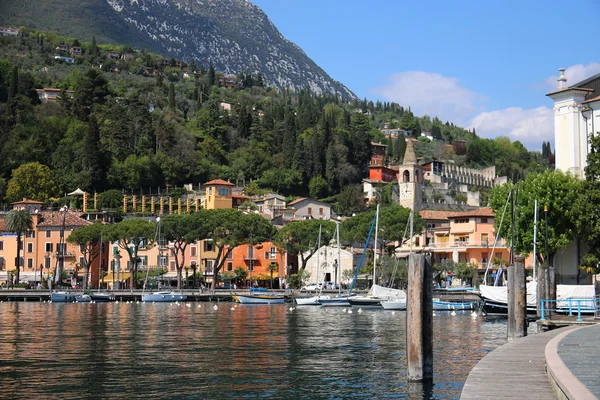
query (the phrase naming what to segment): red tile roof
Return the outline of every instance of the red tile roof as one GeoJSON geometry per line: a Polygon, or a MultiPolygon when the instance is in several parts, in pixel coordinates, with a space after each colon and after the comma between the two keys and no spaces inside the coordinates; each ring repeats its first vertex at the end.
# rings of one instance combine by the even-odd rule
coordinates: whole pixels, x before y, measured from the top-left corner
{"type": "Polygon", "coordinates": [[[427,220],[447,220],[452,218],[469,217],[495,217],[493,210],[490,208],[481,208],[473,210],[462,212],[445,211],[429,210],[423,210],[419,212],[422,219],[427,220]]]}
{"type": "Polygon", "coordinates": [[[65,216],[63,212],[59,211],[43,211],[39,214],[41,215],[40,221],[36,226],[43,227],[63,227],[63,216],[64,218],[64,225],[69,227],[78,226],[86,226],[92,223],[88,221],[80,218],[80,213],[68,211],[65,216]]]}
{"type": "Polygon", "coordinates": [[[29,204],[37,204],[41,205],[45,204],[42,202],[31,200],[29,200],[25,198],[21,201],[19,201],[11,203],[12,205],[29,204]]]}
{"type": "Polygon", "coordinates": [[[303,198],[299,198],[293,201],[288,203],[287,205],[289,206],[294,205],[308,198],[305,197],[303,198]]]}
{"type": "Polygon", "coordinates": [[[455,212],[449,211],[427,210],[420,210],[419,213],[422,219],[427,220],[447,220],[449,216],[450,216],[456,213],[455,212]]]}
{"type": "Polygon", "coordinates": [[[473,210],[464,212],[457,212],[452,214],[449,218],[470,217],[495,217],[495,215],[492,209],[490,208],[481,208],[473,210]]]}
{"type": "Polygon", "coordinates": [[[204,184],[205,186],[208,185],[220,185],[231,186],[235,186],[235,185],[229,182],[219,179],[215,179],[204,184]]]}

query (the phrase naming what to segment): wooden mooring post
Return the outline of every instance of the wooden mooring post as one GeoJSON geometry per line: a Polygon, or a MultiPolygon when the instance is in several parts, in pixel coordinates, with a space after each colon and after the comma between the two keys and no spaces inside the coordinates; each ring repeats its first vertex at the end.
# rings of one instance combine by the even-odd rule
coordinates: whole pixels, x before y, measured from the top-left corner
{"type": "Polygon", "coordinates": [[[518,254],[515,258],[515,264],[508,267],[508,309],[507,336],[509,341],[514,339],[523,337],[527,335],[527,323],[526,319],[527,313],[527,305],[526,284],[524,262],[524,257],[518,254]]]}
{"type": "Polygon", "coordinates": [[[409,255],[406,331],[406,341],[408,372],[408,381],[430,381],[433,377],[433,280],[431,261],[431,257],[420,254],[409,255]]]}

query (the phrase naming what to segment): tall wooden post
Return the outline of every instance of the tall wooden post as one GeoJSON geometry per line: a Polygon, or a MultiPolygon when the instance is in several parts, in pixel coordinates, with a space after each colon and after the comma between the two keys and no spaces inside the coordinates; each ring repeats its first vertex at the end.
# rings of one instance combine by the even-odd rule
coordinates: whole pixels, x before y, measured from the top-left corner
{"type": "Polygon", "coordinates": [[[537,298],[537,319],[541,319],[541,300],[546,300],[546,269],[541,263],[538,267],[537,280],[537,292],[536,290],[537,298]]]}
{"type": "Polygon", "coordinates": [[[191,201],[189,197],[187,197],[186,200],[186,210],[187,214],[190,214],[191,212],[191,201]]]}
{"type": "Polygon", "coordinates": [[[151,196],[151,214],[155,215],[155,197],[153,196],[151,196]]]}
{"type": "Polygon", "coordinates": [[[146,196],[143,195],[141,199],[142,203],[141,204],[141,212],[144,213],[146,212],[146,200],[147,202],[146,196]]]}
{"type": "Polygon", "coordinates": [[[137,210],[137,197],[138,196],[134,195],[132,197],[132,211],[135,213],[137,210]]]}
{"type": "Polygon", "coordinates": [[[173,213],[173,198],[171,197],[169,197],[169,215],[172,215],[173,213]]]}
{"type": "Polygon", "coordinates": [[[94,210],[98,210],[98,199],[97,192],[95,192],[94,195],[93,200],[94,206],[94,210]]]}
{"type": "Polygon", "coordinates": [[[515,257],[515,264],[508,267],[508,313],[507,336],[509,341],[518,338],[526,336],[527,332],[526,313],[527,302],[525,277],[524,258],[521,254],[515,257]]]}
{"type": "Polygon", "coordinates": [[[195,211],[198,212],[199,212],[200,200],[201,199],[196,199],[195,202],[195,211]]]}
{"type": "Polygon", "coordinates": [[[177,202],[177,214],[179,214],[179,216],[182,212],[182,200],[180,197],[177,202]]]}
{"type": "Polygon", "coordinates": [[[159,203],[160,215],[164,215],[164,197],[161,196],[159,200],[159,203]]]}
{"type": "Polygon", "coordinates": [[[406,330],[408,375],[408,381],[428,381],[433,379],[433,319],[433,289],[431,260],[430,256],[425,257],[421,254],[413,254],[409,258],[406,330]]]}
{"type": "Polygon", "coordinates": [[[127,195],[124,195],[123,198],[123,211],[126,215],[127,214],[128,208],[128,199],[127,195]]]}

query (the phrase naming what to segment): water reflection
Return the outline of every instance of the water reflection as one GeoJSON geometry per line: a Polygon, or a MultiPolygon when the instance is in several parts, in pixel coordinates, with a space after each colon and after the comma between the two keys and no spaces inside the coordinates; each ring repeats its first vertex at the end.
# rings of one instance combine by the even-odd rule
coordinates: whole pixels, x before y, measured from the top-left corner
{"type": "Polygon", "coordinates": [[[400,312],[370,311],[348,314],[338,309],[298,308],[291,313],[286,305],[260,306],[235,306],[221,303],[216,311],[211,303],[197,303],[190,306],[169,304],[89,304],[1,303],[0,308],[0,381],[2,397],[13,398],[177,398],[196,399],[219,398],[300,398],[323,399],[354,398],[457,398],[468,373],[478,360],[492,349],[505,342],[506,330],[505,320],[473,319],[468,315],[438,314],[434,319],[434,384],[423,386],[406,383],[405,314],[400,312]]]}

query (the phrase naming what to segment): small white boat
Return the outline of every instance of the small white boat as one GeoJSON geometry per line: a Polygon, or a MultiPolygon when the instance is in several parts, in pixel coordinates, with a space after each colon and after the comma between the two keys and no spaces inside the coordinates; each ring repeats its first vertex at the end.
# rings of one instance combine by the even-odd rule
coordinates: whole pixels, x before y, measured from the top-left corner
{"type": "Polygon", "coordinates": [[[88,303],[92,301],[91,296],[87,294],[84,294],[76,296],[75,301],[78,303],[88,303]]]}
{"type": "Polygon", "coordinates": [[[70,292],[64,291],[54,291],[50,294],[50,298],[51,302],[74,302],[76,299],[74,294],[70,292]]]}
{"type": "Polygon", "coordinates": [[[142,295],[142,302],[171,302],[184,301],[187,299],[187,295],[180,293],[174,292],[160,291],[162,292],[157,292],[149,294],[142,295]]]}
{"type": "Polygon", "coordinates": [[[297,305],[317,305],[317,306],[322,304],[321,301],[330,299],[330,297],[328,296],[313,296],[311,297],[297,297],[294,299],[297,305]]]}
{"type": "Polygon", "coordinates": [[[398,299],[394,300],[387,300],[381,301],[381,305],[384,309],[389,310],[406,310],[406,308],[407,304],[406,299],[398,299]]]}
{"type": "Polygon", "coordinates": [[[281,295],[271,294],[251,294],[247,295],[234,295],[233,298],[235,301],[241,304],[283,304],[285,300],[285,297],[281,295]]]}
{"type": "Polygon", "coordinates": [[[450,302],[435,300],[434,298],[433,305],[433,310],[440,311],[464,310],[470,310],[474,309],[477,302],[450,302]]]}

